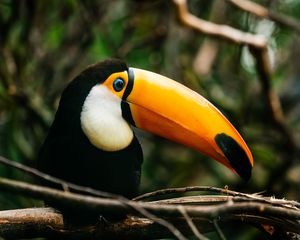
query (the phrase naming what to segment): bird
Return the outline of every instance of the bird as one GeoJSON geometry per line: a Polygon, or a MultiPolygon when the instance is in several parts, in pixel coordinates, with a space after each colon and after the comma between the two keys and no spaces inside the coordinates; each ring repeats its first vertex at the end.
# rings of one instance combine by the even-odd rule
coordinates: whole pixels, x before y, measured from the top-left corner
{"type": "MultiPolygon", "coordinates": [[[[143,154],[141,146],[132,128],[135,127],[197,150],[226,166],[246,181],[250,178],[253,165],[253,157],[247,145],[239,133],[220,111],[206,99],[196,92],[169,78],[156,73],[141,69],[127,66],[125,61],[118,59],[107,59],[89,66],[70,82],[63,91],[60,100],[53,122],[41,148],[38,159],[38,169],[43,172],[72,183],[123,196],[130,199],[136,196],[139,192],[143,154]]],[[[72,214],[73,209],[69,209],[65,206],[58,206],[60,211],[72,214]]]]}

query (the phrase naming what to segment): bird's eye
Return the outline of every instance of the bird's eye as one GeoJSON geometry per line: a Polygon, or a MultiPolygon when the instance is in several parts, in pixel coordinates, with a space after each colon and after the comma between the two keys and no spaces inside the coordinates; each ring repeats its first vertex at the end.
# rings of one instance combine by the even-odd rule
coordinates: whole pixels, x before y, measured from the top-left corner
{"type": "Polygon", "coordinates": [[[118,78],[114,80],[113,85],[114,90],[118,92],[122,90],[123,89],[125,85],[125,81],[121,78],[118,78]]]}

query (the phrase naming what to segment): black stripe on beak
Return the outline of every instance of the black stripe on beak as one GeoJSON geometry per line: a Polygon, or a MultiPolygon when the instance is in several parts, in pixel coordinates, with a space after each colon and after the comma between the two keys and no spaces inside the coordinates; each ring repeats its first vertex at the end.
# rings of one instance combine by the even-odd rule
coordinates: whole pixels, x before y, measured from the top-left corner
{"type": "Polygon", "coordinates": [[[229,161],[233,169],[246,181],[250,180],[252,167],[246,153],[242,148],[233,138],[223,133],[216,135],[215,140],[220,149],[221,149],[226,157],[229,161]]]}
{"type": "Polygon", "coordinates": [[[124,92],[121,103],[122,115],[123,118],[129,123],[134,126],[136,126],[131,113],[130,106],[126,100],[129,95],[131,92],[133,88],[134,80],[134,74],[133,69],[129,68],[128,71],[128,83],[124,92]]]}
{"type": "Polygon", "coordinates": [[[122,98],[124,100],[126,100],[129,95],[131,92],[133,88],[134,80],[134,74],[133,69],[129,68],[128,71],[128,82],[122,98]]]}

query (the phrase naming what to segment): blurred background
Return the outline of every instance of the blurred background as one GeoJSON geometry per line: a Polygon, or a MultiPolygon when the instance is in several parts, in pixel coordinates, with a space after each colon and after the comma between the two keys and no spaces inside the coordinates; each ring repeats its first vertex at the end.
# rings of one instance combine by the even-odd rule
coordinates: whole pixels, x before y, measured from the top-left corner
{"type": "MultiPolygon", "coordinates": [[[[0,155],[30,166],[35,166],[37,154],[54,116],[62,90],[72,79],[90,64],[111,57],[125,59],[129,66],[147,69],[172,78],[193,89],[207,98],[220,109],[240,132],[252,151],[255,161],[252,178],[248,183],[244,183],[240,178],[223,166],[192,150],[152,135],[137,130],[137,134],[142,145],[145,157],[142,174],[141,193],[163,188],[193,185],[227,186],[231,189],[249,193],[261,192],[265,195],[300,201],[300,162],[298,149],[286,139],[286,134],[272,121],[255,67],[255,60],[246,46],[239,46],[200,34],[179,24],[172,1],[159,0],[137,1],[115,0],[83,1],[67,0],[63,1],[21,0],[0,0],[0,155]]],[[[198,17],[214,22],[229,25],[243,31],[265,35],[269,42],[269,55],[272,67],[272,79],[271,86],[280,98],[288,134],[292,137],[295,143],[299,142],[300,116],[300,38],[294,31],[280,26],[273,22],[253,16],[234,7],[224,0],[189,0],[188,4],[190,12],[198,17]]],[[[296,0],[258,0],[257,2],[272,10],[299,19],[300,13],[300,2],[296,0]]],[[[0,209],[7,209],[34,206],[39,206],[39,202],[26,198],[0,193],[0,209]]],[[[8,167],[0,165],[0,176],[27,181],[34,181],[28,175],[8,167]]]]}

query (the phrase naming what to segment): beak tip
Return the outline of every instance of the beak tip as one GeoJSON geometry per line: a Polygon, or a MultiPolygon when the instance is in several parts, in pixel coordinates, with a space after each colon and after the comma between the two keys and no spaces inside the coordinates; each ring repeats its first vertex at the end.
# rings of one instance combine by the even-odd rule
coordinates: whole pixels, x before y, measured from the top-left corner
{"type": "Polygon", "coordinates": [[[251,166],[250,168],[246,169],[247,170],[239,173],[238,173],[241,178],[246,182],[248,182],[250,180],[252,171],[252,170],[251,166]]]}
{"type": "Polygon", "coordinates": [[[223,133],[216,135],[215,140],[217,144],[224,154],[228,160],[231,166],[236,172],[243,180],[247,181],[251,178],[252,166],[251,162],[248,156],[245,151],[233,138],[223,133]]]}

